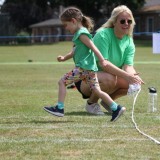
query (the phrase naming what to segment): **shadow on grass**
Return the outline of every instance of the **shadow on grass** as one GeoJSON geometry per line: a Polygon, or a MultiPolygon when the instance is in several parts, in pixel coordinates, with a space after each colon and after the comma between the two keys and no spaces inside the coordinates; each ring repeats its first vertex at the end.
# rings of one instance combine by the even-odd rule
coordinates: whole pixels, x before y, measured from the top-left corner
{"type": "Polygon", "coordinates": [[[39,123],[40,124],[55,123],[71,123],[75,121],[66,120],[62,120],[61,118],[56,119],[58,120],[38,120],[24,121],[13,121],[1,122],[0,124],[15,124],[17,125],[20,124],[18,125],[27,124],[33,123],[38,124],[39,123]]]}
{"type": "MultiPolygon", "coordinates": [[[[71,115],[76,116],[96,116],[96,117],[101,115],[99,115],[91,114],[84,111],[85,112],[77,112],[73,111],[75,112],[68,112],[64,114],[67,116],[73,116],[71,115]]],[[[105,116],[108,115],[106,116],[111,116],[111,113],[105,112],[105,114],[100,116],[105,116]]]]}
{"type": "Polygon", "coordinates": [[[60,119],[56,121],[55,120],[51,121],[53,120],[34,120],[30,121],[31,123],[40,124],[55,123],[53,124],[58,123],[56,124],[60,123],[62,124],[62,123],[66,124],[64,123],[71,123],[75,121],[61,120],[60,119]]]}
{"type": "MultiPolygon", "coordinates": [[[[19,123],[19,125],[28,124],[34,123],[35,124],[46,124],[50,123],[55,124],[72,123],[76,121],[72,120],[69,120],[69,118],[73,117],[71,116],[84,117],[82,116],[87,117],[96,117],[111,116],[111,114],[107,112],[106,111],[104,115],[96,115],[88,113],[84,111],[75,111],[71,112],[66,112],[64,116],[65,117],[59,117],[52,115],[50,115],[50,118],[53,118],[53,120],[46,120],[45,118],[41,118],[41,120],[33,119],[29,119],[29,116],[28,119],[21,119],[23,120],[17,119],[16,120],[14,119],[1,122],[0,123],[1,124],[14,124],[18,125],[19,123]],[[56,117],[56,121],[55,119],[56,117]]],[[[38,115],[37,118],[39,119],[38,115]]]]}
{"type": "Polygon", "coordinates": [[[66,111],[65,116],[73,116],[71,115],[76,116],[87,116],[92,115],[84,111],[75,111],[73,112],[67,112],[66,111]]]}

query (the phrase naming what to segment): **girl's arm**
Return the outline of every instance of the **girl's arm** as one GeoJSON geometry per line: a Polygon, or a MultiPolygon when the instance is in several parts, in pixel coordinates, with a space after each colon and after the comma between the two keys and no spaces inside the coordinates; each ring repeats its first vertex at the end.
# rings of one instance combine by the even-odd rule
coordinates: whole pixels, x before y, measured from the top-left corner
{"type": "Polygon", "coordinates": [[[74,53],[74,48],[73,50],[69,52],[69,53],[64,56],[59,55],[57,58],[58,61],[60,62],[65,61],[72,58],[74,53]]]}
{"type": "Polygon", "coordinates": [[[83,34],[81,35],[79,36],[81,37],[79,37],[82,42],[89,48],[93,51],[98,58],[100,62],[100,64],[103,66],[101,67],[105,67],[107,65],[104,58],[98,49],[94,44],[88,37],[89,36],[87,36],[83,34]]]}

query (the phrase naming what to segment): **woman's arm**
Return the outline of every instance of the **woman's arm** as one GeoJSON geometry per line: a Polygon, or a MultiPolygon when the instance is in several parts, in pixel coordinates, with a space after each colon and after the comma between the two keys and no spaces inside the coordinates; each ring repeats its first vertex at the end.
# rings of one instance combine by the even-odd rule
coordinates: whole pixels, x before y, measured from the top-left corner
{"type": "Polygon", "coordinates": [[[110,62],[108,60],[104,60],[104,59],[99,50],[98,49],[90,39],[85,35],[81,35],[80,38],[81,41],[88,47],[96,54],[100,61],[100,65],[102,66],[103,70],[114,75],[121,77],[127,80],[129,84],[136,83],[143,84],[144,82],[139,77],[135,76],[137,74],[135,73],[130,73],[123,70],[114,65],[110,62]]]}
{"type": "Polygon", "coordinates": [[[128,73],[136,74],[136,72],[133,66],[127,65],[125,65],[121,68],[128,73]]]}
{"type": "Polygon", "coordinates": [[[107,63],[107,66],[104,68],[102,69],[107,72],[118,76],[123,78],[128,81],[129,84],[137,83],[141,84],[145,84],[144,83],[140,77],[136,75],[138,75],[134,69],[135,68],[132,68],[128,69],[130,68],[125,66],[124,68],[126,69],[123,70],[117,67],[107,60],[106,59],[107,63]]]}

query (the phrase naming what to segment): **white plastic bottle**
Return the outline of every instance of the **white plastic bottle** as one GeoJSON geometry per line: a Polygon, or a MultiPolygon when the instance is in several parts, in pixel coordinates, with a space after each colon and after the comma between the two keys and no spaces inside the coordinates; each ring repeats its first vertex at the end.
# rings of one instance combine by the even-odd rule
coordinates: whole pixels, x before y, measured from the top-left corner
{"type": "Polygon", "coordinates": [[[153,87],[149,87],[148,90],[149,88],[148,101],[148,112],[156,112],[157,110],[157,90],[153,87]]]}

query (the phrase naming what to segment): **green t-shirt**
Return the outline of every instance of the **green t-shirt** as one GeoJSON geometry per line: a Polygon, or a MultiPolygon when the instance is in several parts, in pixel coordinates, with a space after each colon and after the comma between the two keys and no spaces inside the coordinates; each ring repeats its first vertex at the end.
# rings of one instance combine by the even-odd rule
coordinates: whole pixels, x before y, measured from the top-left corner
{"type": "Polygon", "coordinates": [[[83,27],[81,28],[75,33],[73,38],[72,40],[74,44],[75,47],[74,52],[73,58],[75,63],[75,66],[78,67],[82,68],[86,70],[98,71],[94,54],[94,52],[83,43],[79,38],[80,35],[84,34],[89,37],[88,38],[92,40],[92,36],[86,28],[83,27]]]}
{"type": "MultiPolygon", "coordinates": [[[[120,68],[122,68],[123,65],[133,65],[133,61],[135,52],[135,45],[134,45],[132,37],[126,35],[121,39],[117,38],[114,33],[114,29],[112,28],[103,28],[96,33],[93,39],[94,43],[100,51],[104,58],[106,59],[116,66],[120,68]]],[[[96,57],[97,64],[98,68],[98,70],[102,70],[98,63],[98,58],[96,57]]]]}

